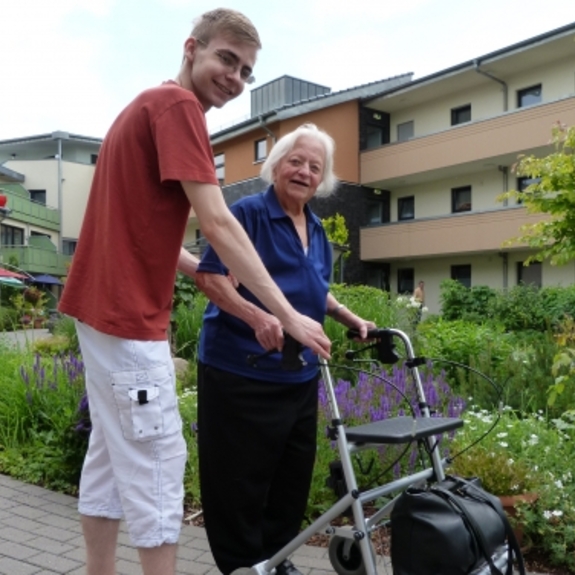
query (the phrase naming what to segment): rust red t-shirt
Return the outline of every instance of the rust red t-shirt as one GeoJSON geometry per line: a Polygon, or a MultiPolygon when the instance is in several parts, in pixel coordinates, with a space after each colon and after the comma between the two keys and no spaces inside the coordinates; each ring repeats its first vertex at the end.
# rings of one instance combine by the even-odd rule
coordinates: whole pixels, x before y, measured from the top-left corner
{"type": "Polygon", "coordinates": [[[60,311],[81,320],[99,331],[121,338],[143,340],[165,340],[169,320],[177,261],[190,211],[190,204],[179,181],[192,181],[217,185],[212,152],[203,109],[194,94],[170,81],[142,93],[123,110],[106,135],[99,155],[79,240],[59,307],[60,311]]]}

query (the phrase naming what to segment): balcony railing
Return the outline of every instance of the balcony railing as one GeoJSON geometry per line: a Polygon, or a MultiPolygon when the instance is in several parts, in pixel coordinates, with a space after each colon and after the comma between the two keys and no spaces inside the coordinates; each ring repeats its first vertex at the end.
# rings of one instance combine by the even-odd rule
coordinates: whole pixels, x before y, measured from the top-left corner
{"type": "Polygon", "coordinates": [[[14,193],[12,193],[0,186],[8,197],[8,202],[7,207],[11,209],[10,219],[51,230],[58,232],[60,231],[60,212],[58,209],[50,208],[14,193]]]}
{"type": "Polygon", "coordinates": [[[524,207],[514,207],[483,212],[456,214],[448,216],[393,223],[360,229],[361,259],[365,261],[386,261],[401,259],[455,255],[503,251],[503,242],[519,235],[521,225],[532,224],[545,218],[542,214],[528,214],[524,207]]]}
{"type": "Polygon", "coordinates": [[[11,257],[17,259],[19,267],[34,274],[47,274],[57,276],[63,276],[67,274],[68,266],[71,260],[71,256],[64,255],[53,251],[33,246],[2,246],[0,249],[0,261],[8,262],[11,257]]]}

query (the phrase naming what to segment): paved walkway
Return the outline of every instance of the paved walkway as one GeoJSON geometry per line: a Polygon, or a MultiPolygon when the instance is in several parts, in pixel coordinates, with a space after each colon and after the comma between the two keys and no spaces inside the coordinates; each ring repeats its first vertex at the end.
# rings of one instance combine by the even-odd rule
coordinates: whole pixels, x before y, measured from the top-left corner
{"type": "Polygon", "coordinates": [[[52,336],[47,329],[27,329],[11,332],[0,332],[0,343],[3,342],[23,348],[37,340],[44,339],[52,336]]]}
{"type": "MultiPolygon", "coordinates": [[[[85,560],[84,543],[77,510],[77,500],[73,497],[53,492],[0,475],[0,574],[5,575],[81,575],[85,575],[85,560]]],[[[215,575],[219,573],[214,564],[203,528],[191,526],[183,526],[178,552],[178,575],[215,575]]],[[[334,575],[325,548],[305,546],[298,550],[293,559],[304,575],[334,575]]],[[[130,543],[125,528],[122,522],[117,555],[117,575],[142,575],[137,552],[130,543]]]]}
{"type": "MultiPolygon", "coordinates": [[[[85,575],[85,548],[78,515],[76,498],[17,481],[0,474],[0,575],[85,575]]],[[[191,526],[183,526],[178,549],[178,575],[218,575],[203,528],[191,526]]],[[[305,545],[297,550],[292,559],[304,575],[335,575],[327,554],[327,549],[305,545]]],[[[137,552],[130,543],[122,522],[117,553],[117,575],[142,575],[137,552]]],[[[380,575],[391,575],[391,567],[386,559],[385,565],[380,561],[378,567],[380,575]]]]}

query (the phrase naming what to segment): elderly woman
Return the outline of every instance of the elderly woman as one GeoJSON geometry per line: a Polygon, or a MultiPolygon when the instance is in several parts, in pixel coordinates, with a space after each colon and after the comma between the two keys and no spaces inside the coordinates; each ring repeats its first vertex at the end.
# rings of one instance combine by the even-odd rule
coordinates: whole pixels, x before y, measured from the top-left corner
{"type": "MultiPolygon", "coordinates": [[[[296,371],[281,370],[281,352],[284,343],[282,326],[243,285],[236,290],[225,276],[227,270],[209,247],[198,269],[196,281],[211,301],[206,310],[200,342],[198,377],[198,406],[200,477],[203,509],[208,539],[218,568],[226,575],[238,568],[251,566],[272,556],[299,532],[307,503],[316,450],[318,361],[307,347],[302,353],[307,365],[296,371]],[[248,362],[248,356],[261,356],[255,364],[248,362]]],[[[364,338],[373,324],[362,319],[340,304],[329,292],[331,248],[320,221],[306,205],[312,197],[330,195],[336,184],[333,168],[334,143],[330,136],[313,125],[307,124],[280,138],[263,165],[261,175],[271,185],[262,193],[242,199],[230,208],[246,230],[270,274],[296,310],[323,324],[326,313],[348,327],[357,329],[364,338]]],[[[288,559],[277,568],[278,575],[299,575],[297,568],[288,559]]]]}

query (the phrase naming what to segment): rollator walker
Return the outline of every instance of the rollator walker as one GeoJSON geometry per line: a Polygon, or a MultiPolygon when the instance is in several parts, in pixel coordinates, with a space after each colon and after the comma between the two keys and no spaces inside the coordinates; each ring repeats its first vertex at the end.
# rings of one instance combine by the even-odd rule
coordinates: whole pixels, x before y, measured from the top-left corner
{"type": "MultiPolygon", "coordinates": [[[[348,428],[341,419],[328,362],[319,357],[321,374],[327,397],[331,424],[331,438],[336,441],[346,491],[338,501],[272,557],[249,568],[238,569],[234,574],[253,575],[275,575],[275,568],[309,540],[314,534],[322,533],[329,536],[329,559],[335,571],[340,575],[378,575],[377,557],[370,538],[375,530],[389,523],[390,514],[395,502],[402,492],[408,488],[444,481],[448,461],[440,456],[438,436],[447,432],[452,432],[463,426],[463,420],[456,417],[432,417],[426,399],[418,367],[426,361],[415,357],[412,344],[407,334],[398,329],[372,329],[367,336],[369,340],[376,341],[363,349],[375,348],[378,361],[383,364],[395,363],[399,358],[395,350],[395,340],[400,340],[405,350],[404,360],[412,379],[421,416],[400,416],[348,428]],[[429,467],[365,491],[359,490],[351,456],[360,451],[377,448],[389,444],[407,444],[422,441],[429,460],[429,467]],[[351,509],[353,526],[333,526],[332,522],[351,509]],[[381,498],[385,498],[386,503],[367,518],[363,507],[381,498]]],[[[506,542],[493,553],[491,558],[494,565],[505,572],[508,560],[508,546],[506,542]]],[[[291,370],[299,357],[291,345],[291,352],[284,348],[284,364],[291,370]]],[[[486,562],[473,571],[471,575],[488,575],[492,572],[486,562]]],[[[348,338],[357,338],[359,333],[349,329],[348,338]]],[[[347,352],[350,357],[364,350],[347,352]]],[[[384,566],[386,572],[392,565],[384,566]]]]}

